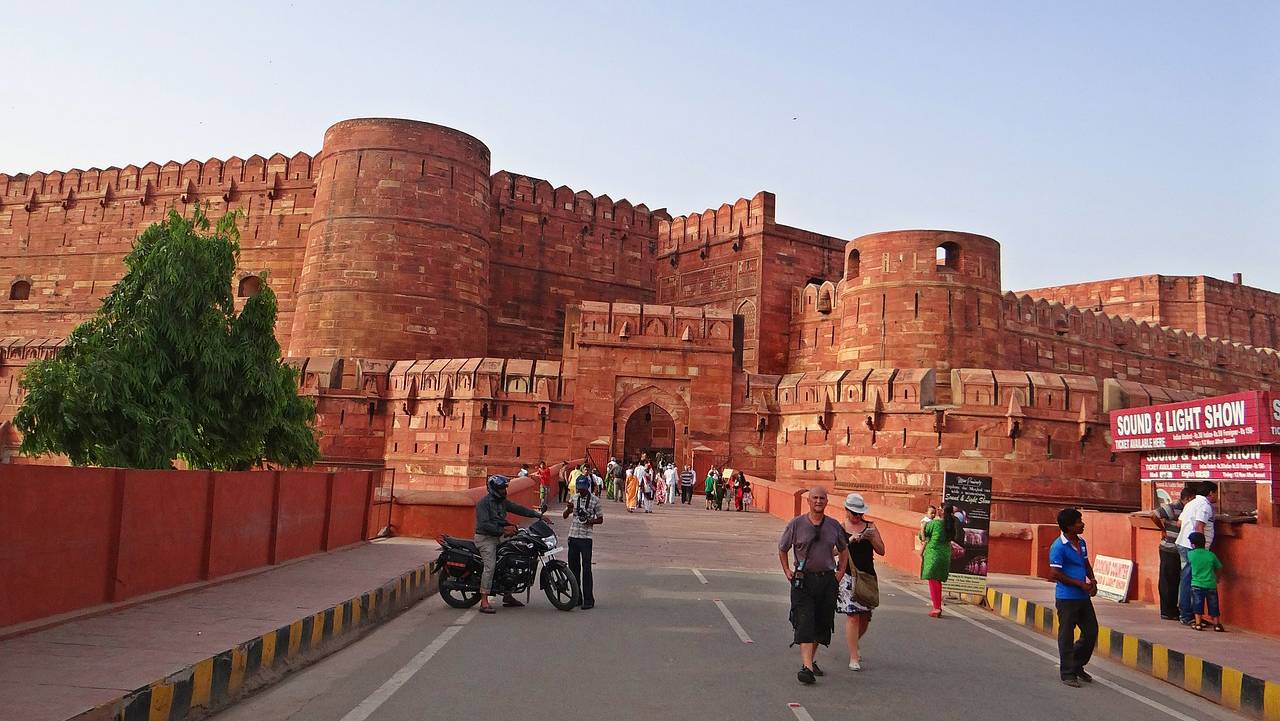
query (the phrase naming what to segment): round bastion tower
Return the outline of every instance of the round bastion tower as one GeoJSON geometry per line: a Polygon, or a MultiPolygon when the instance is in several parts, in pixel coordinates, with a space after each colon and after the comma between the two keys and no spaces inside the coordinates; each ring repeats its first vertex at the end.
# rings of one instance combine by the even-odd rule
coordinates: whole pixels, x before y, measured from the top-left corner
{"type": "Polygon", "coordinates": [[[939,372],[939,384],[949,384],[948,370],[966,367],[999,367],[1002,318],[999,244],[989,237],[961,232],[930,230],[902,230],[865,235],[850,241],[845,250],[845,275],[839,287],[842,338],[837,359],[846,367],[909,368],[936,368],[939,372]]]}
{"type": "Polygon", "coordinates": [[[320,171],[299,286],[289,354],[389,359],[484,356],[487,352],[489,287],[490,153],[484,144],[466,133],[430,123],[396,119],[366,118],[342,121],[327,129],[319,161],[320,171]]]}

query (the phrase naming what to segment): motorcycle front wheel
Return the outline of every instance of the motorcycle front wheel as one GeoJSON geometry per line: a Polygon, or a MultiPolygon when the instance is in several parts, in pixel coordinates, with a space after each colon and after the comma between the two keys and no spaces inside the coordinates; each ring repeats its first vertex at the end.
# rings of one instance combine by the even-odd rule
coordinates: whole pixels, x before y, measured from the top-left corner
{"type": "Polygon", "coordinates": [[[439,574],[438,586],[439,594],[446,604],[453,608],[464,609],[470,608],[479,602],[480,594],[478,590],[469,590],[456,587],[457,581],[443,572],[439,574]]]}
{"type": "Polygon", "coordinates": [[[570,611],[578,604],[580,597],[580,590],[577,578],[571,573],[567,564],[562,561],[552,561],[545,566],[543,572],[543,587],[548,599],[555,608],[562,611],[570,611]]]}

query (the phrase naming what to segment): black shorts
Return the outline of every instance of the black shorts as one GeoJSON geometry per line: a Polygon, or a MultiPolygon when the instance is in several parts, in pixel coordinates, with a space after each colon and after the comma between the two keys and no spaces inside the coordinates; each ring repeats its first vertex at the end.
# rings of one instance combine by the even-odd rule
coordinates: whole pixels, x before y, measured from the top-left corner
{"type": "Polygon", "coordinates": [[[829,646],[834,627],[834,618],[836,609],[837,589],[834,572],[810,572],[805,574],[804,588],[799,590],[792,588],[790,619],[794,630],[793,645],[804,643],[818,643],[829,646]]]}

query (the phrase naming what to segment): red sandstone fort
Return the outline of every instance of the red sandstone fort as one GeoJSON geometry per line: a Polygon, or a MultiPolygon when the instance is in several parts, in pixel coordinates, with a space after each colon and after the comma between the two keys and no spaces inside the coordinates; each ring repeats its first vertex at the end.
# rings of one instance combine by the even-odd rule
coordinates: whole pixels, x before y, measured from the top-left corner
{"type": "MultiPolygon", "coordinates": [[[[320,152],[0,176],[0,274],[10,286],[0,319],[0,385],[7,395],[1,419],[11,419],[21,401],[18,378],[26,362],[53,354],[71,329],[90,315],[123,271],[122,259],[144,226],[207,203],[211,217],[241,209],[242,253],[235,288],[242,299],[267,282],[279,298],[278,338],[318,408],[325,467],[393,469],[398,489],[454,489],[480,485],[489,472],[513,472],[520,464],[666,449],[699,468],[725,463],[765,478],[863,491],[882,504],[918,507],[939,491],[946,470],[993,475],[996,516],[1004,520],[1046,520],[1064,503],[1118,511],[1139,507],[1138,459],[1109,452],[1106,413],[1112,409],[1271,386],[1280,375],[1280,294],[1201,276],[1144,276],[1017,292],[1002,290],[999,243],[982,235],[938,230],[893,231],[844,240],[777,223],[774,195],[764,192],[685,217],[507,171],[491,172],[489,149],[478,139],[447,127],[405,120],[357,118],[328,129],[320,152]]],[[[0,446],[7,462],[56,462],[19,457],[17,432],[5,421],[0,446]]]]}

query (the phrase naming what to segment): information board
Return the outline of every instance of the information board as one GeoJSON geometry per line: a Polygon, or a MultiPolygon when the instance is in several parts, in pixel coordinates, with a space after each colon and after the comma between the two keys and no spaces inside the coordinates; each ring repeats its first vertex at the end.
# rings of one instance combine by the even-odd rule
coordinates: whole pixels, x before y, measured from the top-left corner
{"type": "Polygon", "coordinates": [[[1280,442],[1280,399],[1272,400],[1270,394],[1262,391],[1249,391],[1192,401],[1112,411],[1110,419],[1113,451],[1146,451],[1163,449],[1261,445],[1280,442]]]}
{"type": "Polygon", "coordinates": [[[944,477],[944,484],[942,502],[944,508],[949,503],[955,505],[956,532],[951,540],[952,551],[949,578],[944,584],[944,590],[955,593],[985,594],[987,583],[992,484],[991,477],[947,472],[944,477]]]}

